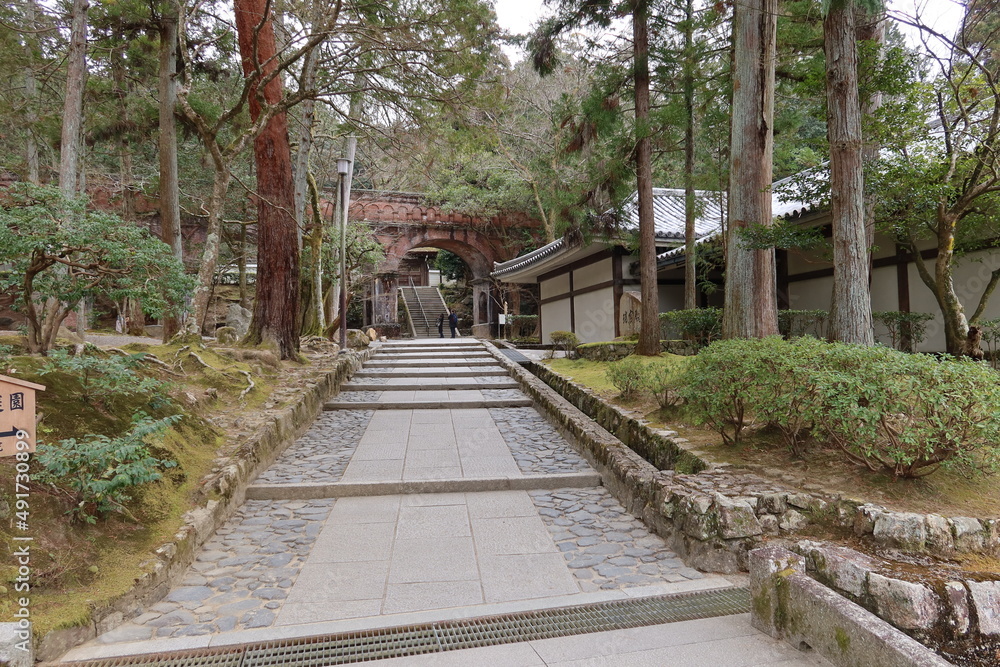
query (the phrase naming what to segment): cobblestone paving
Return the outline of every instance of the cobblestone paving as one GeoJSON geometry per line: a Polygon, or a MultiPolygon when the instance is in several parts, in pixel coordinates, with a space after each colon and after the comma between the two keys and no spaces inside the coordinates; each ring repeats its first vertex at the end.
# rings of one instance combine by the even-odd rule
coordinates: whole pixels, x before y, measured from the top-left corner
{"type": "Polygon", "coordinates": [[[631,516],[603,487],[549,491],[529,491],[530,496],[582,589],[586,592],[703,578],[701,573],[685,565],[667,546],[662,538],[649,532],[642,522],[631,516]]]}
{"type": "Polygon", "coordinates": [[[484,399],[493,400],[514,400],[528,398],[525,394],[518,389],[482,389],[481,392],[484,399]]]}
{"type": "Polygon", "coordinates": [[[100,637],[99,642],[108,643],[156,638],[194,636],[245,629],[268,627],[272,624],[335,502],[331,499],[309,501],[247,501],[233,518],[206,543],[182,582],[144,614],[100,637]]]}
{"type": "Polygon", "coordinates": [[[305,434],[283,452],[276,462],[258,477],[257,482],[266,484],[287,483],[332,483],[340,480],[370,422],[374,412],[369,410],[324,411],[305,434]]]}
{"type": "Polygon", "coordinates": [[[522,473],[529,474],[554,474],[592,471],[590,465],[566,442],[558,431],[533,408],[489,408],[490,415],[496,424],[522,473]]]}

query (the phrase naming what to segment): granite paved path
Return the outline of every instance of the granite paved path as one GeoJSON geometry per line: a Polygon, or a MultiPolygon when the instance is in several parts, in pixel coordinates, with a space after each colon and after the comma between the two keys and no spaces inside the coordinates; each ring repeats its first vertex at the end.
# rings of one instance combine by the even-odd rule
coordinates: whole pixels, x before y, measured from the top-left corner
{"type": "MultiPolygon", "coordinates": [[[[534,407],[524,407],[527,398],[478,342],[431,339],[383,346],[315,421],[254,483],[277,495],[272,500],[249,500],[206,544],[179,585],[141,615],[69,654],[74,659],[189,648],[319,634],[729,586],[732,582],[691,569],[600,486],[559,488],[559,475],[594,475],[588,463],[534,407]],[[302,489],[408,481],[461,481],[470,486],[460,492],[334,496],[305,500],[293,496],[302,489]],[[518,480],[527,490],[478,490],[477,485],[484,479],[518,480]],[[453,407],[470,398],[487,403],[484,407],[453,407]],[[407,404],[435,402],[438,406],[414,408],[407,404]]],[[[606,643],[582,640],[601,648],[582,658],[571,650],[578,638],[569,638],[561,644],[529,643],[483,649],[483,655],[462,663],[458,652],[387,661],[394,664],[676,664],[661,660],[664,646],[685,644],[679,639],[639,642],[648,648],[622,647],[630,662],[607,662],[606,643]]],[[[749,629],[743,616],[693,623],[720,627],[760,661],[733,664],[823,665],[749,629]]],[[[695,649],[706,656],[732,649],[724,643],[695,649]]]]}

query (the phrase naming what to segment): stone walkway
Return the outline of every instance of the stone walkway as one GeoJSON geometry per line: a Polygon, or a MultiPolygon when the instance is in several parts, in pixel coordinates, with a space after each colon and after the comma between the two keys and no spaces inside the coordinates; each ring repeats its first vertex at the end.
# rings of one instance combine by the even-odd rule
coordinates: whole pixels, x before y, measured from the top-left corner
{"type": "MultiPolygon", "coordinates": [[[[731,581],[692,570],[605,490],[589,464],[532,405],[480,343],[467,339],[386,343],[329,404],[310,429],[250,486],[247,503],[203,548],[181,583],[143,614],[67,655],[69,660],[297,637],[730,586],[731,581]]],[[[656,635],[616,650],[637,660],[608,662],[607,643],[575,637],[480,649],[385,661],[390,664],[716,664],[821,665],[826,663],[749,630],[744,616],[693,622],[693,627],[721,627],[715,639],[732,637],[744,650],[746,661],[670,662],[660,649],[691,644],[675,634],[681,624],[601,634],[616,637],[656,635]],[[585,661],[570,648],[582,643],[596,647],[585,661]]],[[[714,649],[720,657],[733,648],[724,642],[714,649]]],[[[716,655],[691,643],[693,655],[716,655]]]]}

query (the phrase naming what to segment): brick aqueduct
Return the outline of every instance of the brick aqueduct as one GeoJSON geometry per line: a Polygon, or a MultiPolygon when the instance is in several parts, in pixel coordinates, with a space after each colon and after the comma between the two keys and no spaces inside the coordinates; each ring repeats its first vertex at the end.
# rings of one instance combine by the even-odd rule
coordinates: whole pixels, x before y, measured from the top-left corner
{"type": "Polygon", "coordinates": [[[373,285],[373,304],[372,319],[375,326],[398,325],[396,304],[398,296],[400,263],[405,255],[414,248],[429,247],[447,250],[459,256],[468,266],[472,275],[474,324],[480,324],[488,322],[488,300],[500,298],[493,291],[489,277],[494,262],[505,261],[519,255],[528,239],[541,237],[542,230],[539,222],[522,213],[501,214],[488,219],[443,211],[437,206],[429,205],[422,194],[356,190],[352,194],[348,219],[367,224],[386,250],[386,258],[378,268],[373,285]]]}

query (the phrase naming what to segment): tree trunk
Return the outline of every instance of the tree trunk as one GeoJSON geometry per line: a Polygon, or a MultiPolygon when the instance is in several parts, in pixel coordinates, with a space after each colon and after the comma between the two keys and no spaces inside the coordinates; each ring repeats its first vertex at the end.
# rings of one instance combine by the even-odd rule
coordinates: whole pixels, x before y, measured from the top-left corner
{"type": "MultiPolygon", "coordinates": [[[[176,86],[178,47],[179,8],[176,0],[164,0],[162,7],[159,53],[159,209],[162,240],[169,246],[174,257],[183,263],[183,248],[180,213],[177,153],[177,140],[175,111],[177,99],[176,86]]],[[[169,316],[163,319],[162,341],[167,343],[180,329],[179,317],[169,316]]]]}
{"type": "Polygon", "coordinates": [[[322,281],[323,271],[322,253],[324,228],[322,222],[322,210],[320,206],[318,187],[312,174],[309,172],[307,181],[310,203],[310,215],[311,223],[309,229],[308,242],[310,250],[309,278],[307,282],[308,288],[308,304],[304,307],[302,331],[303,335],[322,335],[325,327],[324,297],[322,281]]]}
{"type": "Polygon", "coordinates": [[[89,0],[74,0],[72,7],[72,22],[69,47],[67,57],[67,77],[64,102],[60,148],[59,188],[63,195],[68,198],[74,198],[78,192],[81,137],[83,118],[83,96],[86,79],[87,13],[89,6],[89,0]]]}
{"type": "Polygon", "coordinates": [[[693,48],[693,0],[686,0],[685,5],[684,49],[683,64],[683,89],[685,112],[684,180],[685,192],[685,258],[684,309],[692,309],[697,307],[696,235],[695,222],[696,212],[694,182],[695,157],[694,134],[694,84],[695,56],[693,48]]]}
{"type": "Polygon", "coordinates": [[[639,224],[641,308],[640,336],[636,348],[636,354],[650,356],[660,355],[660,330],[658,316],[658,291],[656,271],[656,254],[651,165],[651,149],[649,120],[648,12],[647,0],[636,0],[633,6],[633,54],[635,101],[636,145],[635,151],[639,224]]]}
{"type": "MultiPolygon", "coordinates": [[[[282,359],[297,358],[299,341],[299,251],[294,213],[294,188],[286,113],[282,110],[271,117],[254,140],[254,151],[257,182],[258,232],[258,250],[256,292],[252,318],[246,339],[249,344],[270,343],[276,345],[282,359]]],[[[277,56],[273,22],[264,12],[267,5],[264,0],[236,0],[235,15],[239,45],[245,78],[257,78],[250,87],[248,103],[251,120],[255,122],[260,118],[264,105],[276,105],[282,101],[282,89],[280,76],[273,77],[260,89],[258,85],[260,78],[277,69],[277,56]]]]}
{"type": "MultiPolygon", "coordinates": [[[[882,60],[881,53],[885,40],[885,18],[883,14],[874,15],[866,12],[859,7],[855,7],[856,15],[856,40],[875,43],[879,51],[875,66],[882,60]]],[[[871,271],[871,249],[874,245],[875,227],[875,200],[874,193],[864,192],[864,208],[866,236],[866,242],[869,249],[869,271],[871,271]]],[[[860,99],[862,119],[873,117],[882,104],[882,91],[874,90],[860,99]]],[[[863,142],[862,151],[862,161],[866,166],[878,158],[880,145],[871,138],[863,142]]],[[[864,140],[864,128],[862,124],[862,136],[864,140]]],[[[872,275],[869,273],[869,283],[872,275]]]]}
{"type": "Polygon", "coordinates": [[[729,195],[729,225],[726,249],[725,305],[722,335],[727,338],[753,338],[778,335],[774,249],[756,250],[745,247],[739,231],[753,224],[772,225],[772,213],[770,189],[772,178],[775,40],[777,0],[750,0],[735,4],[733,32],[734,36],[733,91],[731,137],[731,161],[729,195]]]}
{"type": "Polygon", "coordinates": [[[225,200],[231,175],[229,170],[223,165],[216,165],[211,196],[209,202],[206,238],[199,267],[197,284],[194,291],[191,310],[185,328],[188,333],[201,335],[203,322],[206,316],[213,284],[214,275],[217,263],[221,238],[221,223],[225,200]]]}
{"type": "Polygon", "coordinates": [[[861,117],[857,72],[857,48],[853,6],[849,0],[842,0],[832,5],[824,20],[824,42],[826,54],[826,84],[828,108],[828,133],[830,148],[830,172],[834,278],[829,334],[832,340],[869,346],[874,344],[869,277],[868,245],[864,211],[861,117]]]}
{"type": "Polygon", "coordinates": [[[25,118],[27,127],[26,138],[26,153],[27,181],[33,184],[40,184],[40,171],[38,145],[35,136],[35,125],[38,120],[38,95],[37,82],[33,68],[35,62],[37,43],[37,39],[33,31],[35,30],[36,5],[35,0],[26,0],[25,7],[25,21],[30,32],[25,35],[24,48],[27,64],[25,68],[25,89],[26,111],[25,118]]]}
{"type": "MultiPolygon", "coordinates": [[[[294,171],[294,182],[295,216],[297,227],[297,238],[301,251],[303,247],[303,231],[305,227],[305,212],[308,196],[308,186],[310,155],[313,142],[313,130],[315,122],[315,100],[310,97],[301,102],[298,108],[300,113],[298,140],[294,171]]],[[[314,53],[311,51],[303,57],[302,85],[307,88],[311,88],[315,85],[316,67],[314,53]]]]}

